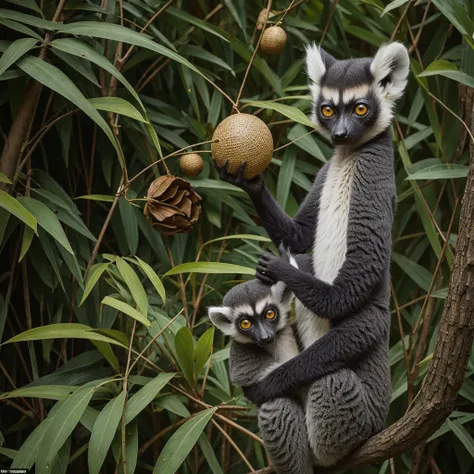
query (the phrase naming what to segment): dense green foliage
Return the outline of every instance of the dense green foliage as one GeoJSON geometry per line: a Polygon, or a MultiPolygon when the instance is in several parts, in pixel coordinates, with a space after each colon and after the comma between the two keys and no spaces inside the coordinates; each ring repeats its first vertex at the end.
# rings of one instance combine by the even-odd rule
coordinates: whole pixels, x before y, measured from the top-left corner
{"type": "MultiPolygon", "coordinates": [[[[202,215],[192,232],[164,238],[143,216],[144,197],[153,178],[167,172],[180,177],[178,157],[173,157],[139,173],[162,156],[200,142],[208,142],[216,125],[233,111],[229,98],[236,99],[260,31],[253,31],[264,1],[227,0],[219,1],[98,0],[55,2],[51,0],[8,0],[0,11],[0,142],[3,149],[15,118],[24,110],[33,78],[44,85],[12,176],[0,175],[2,183],[15,182],[0,192],[0,342],[0,467],[31,467],[35,463],[37,473],[118,473],[122,472],[187,473],[244,473],[268,464],[259,441],[254,409],[228,380],[226,340],[210,326],[205,308],[219,303],[234,283],[252,275],[259,253],[271,247],[245,193],[219,180],[211,162],[208,143],[193,149],[203,151],[204,171],[189,182],[202,197],[202,215]]],[[[276,152],[264,179],[282,207],[293,216],[321,165],[331,156],[331,147],[309,129],[307,116],[310,106],[303,60],[303,46],[311,41],[319,42],[337,58],[371,55],[381,43],[396,38],[410,47],[412,73],[406,95],[399,105],[394,131],[399,206],[393,234],[391,362],[393,389],[390,423],[403,415],[421,383],[432,353],[451,269],[459,208],[467,173],[469,137],[463,118],[469,123],[474,83],[474,8],[469,0],[322,1],[296,2],[282,22],[289,39],[280,57],[256,56],[243,91],[239,110],[257,114],[269,124],[277,148],[304,137],[276,152]]],[[[395,459],[396,472],[471,472],[474,467],[473,358],[454,413],[421,451],[395,459]]],[[[357,470],[365,473],[391,472],[388,460],[383,465],[357,470]]],[[[289,0],[274,0],[272,8],[278,12],[288,8],[289,0]]]]}

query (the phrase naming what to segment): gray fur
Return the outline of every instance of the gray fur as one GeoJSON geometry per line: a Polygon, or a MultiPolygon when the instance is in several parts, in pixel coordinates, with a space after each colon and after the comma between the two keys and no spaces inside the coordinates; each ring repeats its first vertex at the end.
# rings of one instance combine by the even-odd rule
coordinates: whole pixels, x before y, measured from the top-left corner
{"type": "Polygon", "coordinates": [[[282,244],[293,253],[305,253],[313,247],[313,258],[301,257],[302,264],[296,269],[283,259],[270,254],[262,255],[257,266],[257,278],[268,284],[281,280],[286,284],[305,310],[305,318],[325,322],[326,326],[300,354],[277,368],[260,382],[244,389],[246,396],[259,405],[294,394],[304,387],[309,387],[305,414],[308,434],[315,462],[320,465],[332,465],[365,440],[383,429],[388,411],[391,393],[388,348],[390,318],[389,297],[391,233],[396,207],[396,196],[393,149],[389,132],[395,100],[401,96],[405,87],[409,64],[407,51],[400,43],[394,43],[381,48],[373,59],[339,61],[315,47],[308,48],[307,63],[313,97],[313,119],[318,130],[336,145],[334,157],[318,172],[314,185],[294,219],[289,218],[279,207],[259,177],[247,182],[241,178],[227,178],[223,171],[220,176],[247,190],[267,232],[277,246],[282,244]],[[323,193],[325,189],[337,194],[337,185],[332,186],[328,179],[341,167],[350,167],[348,183],[349,194],[347,214],[336,215],[328,228],[319,227],[319,220],[328,218],[327,210],[322,214],[323,193]],[[334,278],[320,275],[327,273],[328,259],[321,258],[320,233],[326,232],[324,245],[340,238],[340,225],[344,225],[344,247],[335,257],[334,278]],[[354,105],[362,100],[369,105],[369,113],[362,118],[354,116],[354,105]],[[329,120],[323,119],[321,107],[323,99],[336,109],[336,114],[329,120]],[[346,127],[347,134],[341,138],[337,132],[346,127]],[[342,255],[340,265],[336,259],[342,255]]]}

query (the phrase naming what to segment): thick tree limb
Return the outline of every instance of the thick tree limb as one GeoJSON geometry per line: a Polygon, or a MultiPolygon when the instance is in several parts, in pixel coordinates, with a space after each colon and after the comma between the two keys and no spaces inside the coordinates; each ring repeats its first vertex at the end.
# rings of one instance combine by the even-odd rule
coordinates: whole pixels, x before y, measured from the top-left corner
{"type": "MultiPolygon", "coordinates": [[[[465,372],[474,339],[474,154],[474,144],[471,144],[470,165],[465,192],[462,203],[456,251],[448,293],[440,323],[438,338],[430,367],[411,409],[399,420],[382,432],[370,439],[337,467],[318,472],[332,474],[363,465],[378,463],[408,450],[428,439],[440,426],[455,406],[457,395],[464,381],[465,372]]],[[[276,472],[270,467],[257,471],[258,474],[270,474],[276,472]]]]}

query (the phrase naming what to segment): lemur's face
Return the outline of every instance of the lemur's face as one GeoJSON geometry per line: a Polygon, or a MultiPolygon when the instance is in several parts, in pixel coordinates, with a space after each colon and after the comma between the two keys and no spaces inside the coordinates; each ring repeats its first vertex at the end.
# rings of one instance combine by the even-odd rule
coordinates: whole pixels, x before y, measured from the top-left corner
{"type": "Polygon", "coordinates": [[[278,332],[290,324],[288,316],[290,311],[292,294],[287,290],[283,282],[279,282],[269,287],[256,280],[252,280],[236,286],[225,295],[223,307],[209,307],[209,316],[214,325],[224,333],[238,342],[255,344],[261,347],[273,342],[278,332]]]}
{"type": "Polygon", "coordinates": [[[318,131],[335,145],[359,146],[373,138],[388,128],[392,120],[395,101],[401,96],[406,85],[409,65],[408,53],[405,47],[399,43],[392,43],[380,48],[374,58],[367,58],[344,60],[337,60],[314,45],[307,48],[306,60],[313,102],[312,119],[318,131]]]}

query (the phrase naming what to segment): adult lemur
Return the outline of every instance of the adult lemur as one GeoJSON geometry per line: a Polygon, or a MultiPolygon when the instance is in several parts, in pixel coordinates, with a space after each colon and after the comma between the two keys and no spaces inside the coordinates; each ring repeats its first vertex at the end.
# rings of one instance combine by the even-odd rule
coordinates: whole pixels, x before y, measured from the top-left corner
{"type": "Polygon", "coordinates": [[[278,206],[265,186],[262,175],[250,181],[243,178],[244,165],[236,178],[227,173],[225,164],[219,171],[221,178],[245,189],[250,196],[267,232],[277,246],[282,244],[293,253],[304,253],[312,248],[313,253],[296,269],[284,259],[268,254],[262,256],[257,267],[257,276],[267,284],[280,280],[286,283],[299,301],[297,311],[298,330],[305,350],[270,373],[260,382],[245,390],[247,397],[258,404],[293,394],[300,388],[317,381],[309,392],[306,416],[309,440],[318,465],[331,465],[358,444],[383,428],[390,399],[390,378],[388,358],[389,312],[389,270],[391,243],[391,231],[396,205],[396,195],[392,145],[389,132],[395,101],[402,96],[407,80],[409,60],[406,48],[397,42],[380,47],[374,58],[337,60],[316,46],[308,47],[306,59],[313,101],[313,120],[317,130],[333,142],[335,149],[333,157],[319,172],[313,186],[294,219],[289,218],[278,206]],[[353,423],[353,413],[357,414],[358,424],[353,423]]]}
{"type": "MultiPolygon", "coordinates": [[[[230,375],[232,383],[245,387],[256,384],[278,366],[296,356],[299,352],[295,336],[290,325],[289,315],[293,295],[282,281],[269,286],[255,279],[235,286],[224,296],[223,307],[209,307],[209,316],[213,324],[232,339],[230,355],[230,375]]],[[[258,412],[258,423],[267,449],[278,474],[313,474],[312,462],[304,414],[301,403],[296,399],[282,397],[262,404],[258,412]]]]}

